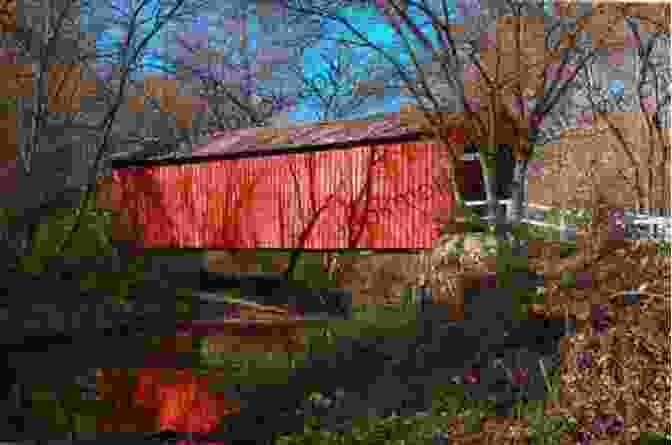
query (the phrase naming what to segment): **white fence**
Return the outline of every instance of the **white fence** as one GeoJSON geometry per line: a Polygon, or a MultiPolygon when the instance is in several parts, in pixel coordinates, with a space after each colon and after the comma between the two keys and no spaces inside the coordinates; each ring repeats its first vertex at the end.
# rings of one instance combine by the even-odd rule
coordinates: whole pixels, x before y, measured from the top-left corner
{"type": "Polygon", "coordinates": [[[651,216],[653,212],[641,211],[637,212],[633,211],[626,211],[626,233],[634,238],[647,238],[672,241],[672,218],[668,216],[651,216]]]}
{"type": "MultiPolygon", "coordinates": [[[[641,239],[672,240],[672,217],[667,216],[652,216],[652,213],[663,213],[643,210],[626,210],[624,219],[625,225],[625,235],[627,239],[641,239]]],[[[543,222],[546,213],[554,208],[536,204],[527,203],[526,214],[522,221],[532,225],[544,227],[550,227],[560,232],[560,240],[570,240],[576,238],[577,228],[575,224],[559,224],[559,225],[543,222]]],[[[479,207],[487,205],[487,201],[468,201],[464,204],[469,207],[479,207]]],[[[500,205],[509,206],[511,203],[511,199],[499,201],[500,205]]],[[[482,219],[486,220],[490,217],[483,217],[482,219]]]]}

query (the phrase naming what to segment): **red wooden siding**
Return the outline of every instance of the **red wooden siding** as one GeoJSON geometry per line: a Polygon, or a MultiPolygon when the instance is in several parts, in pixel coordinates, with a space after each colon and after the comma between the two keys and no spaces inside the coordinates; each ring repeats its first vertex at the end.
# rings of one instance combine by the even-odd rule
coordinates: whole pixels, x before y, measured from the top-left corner
{"type": "Polygon", "coordinates": [[[429,248],[438,235],[439,225],[431,219],[441,209],[452,205],[452,193],[435,174],[440,144],[414,141],[371,145],[356,145],[352,148],[248,158],[214,160],[198,163],[122,168],[113,171],[113,206],[125,212],[125,220],[145,248],[163,247],[182,248],[284,248],[333,249],[337,248],[402,249],[429,248]]]}

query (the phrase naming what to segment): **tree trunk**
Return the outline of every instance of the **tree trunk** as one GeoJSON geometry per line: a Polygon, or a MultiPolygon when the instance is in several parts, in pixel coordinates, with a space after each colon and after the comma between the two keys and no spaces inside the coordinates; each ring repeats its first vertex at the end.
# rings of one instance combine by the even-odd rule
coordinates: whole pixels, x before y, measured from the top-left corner
{"type": "Polygon", "coordinates": [[[523,220],[524,209],[526,202],[526,176],[528,160],[516,160],[513,179],[511,186],[511,204],[508,210],[508,218],[511,223],[518,223],[523,220]]]}
{"type": "MultiPolygon", "coordinates": [[[[481,164],[483,168],[484,187],[486,192],[487,208],[487,214],[490,224],[494,224],[496,237],[501,240],[506,239],[505,216],[500,207],[497,192],[498,187],[497,170],[501,167],[498,162],[499,156],[499,146],[497,143],[497,112],[499,108],[498,96],[492,91],[489,112],[489,129],[488,140],[489,144],[485,151],[492,151],[494,155],[494,161],[485,162],[484,153],[481,153],[481,164]]],[[[498,65],[495,72],[500,70],[498,65]]]]}
{"type": "Polygon", "coordinates": [[[485,193],[486,193],[487,209],[488,225],[494,225],[495,231],[495,236],[503,240],[507,239],[506,216],[504,209],[500,204],[497,194],[497,174],[495,169],[484,167],[483,170],[483,178],[485,193]]]}
{"type": "MultiPolygon", "coordinates": [[[[511,186],[511,202],[508,208],[508,213],[507,218],[509,223],[513,224],[517,224],[521,223],[524,215],[524,211],[527,203],[527,192],[526,187],[527,183],[526,178],[528,161],[524,159],[518,159],[515,163],[513,179],[511,186]]],[[[525,239],[516,239],[514,236],[512,241],[514,252],[518,255],[525,255],[527,243],[525,239]]]]}
{"type": "Polygon", "coordinates": [[[488,223],[493,224],[497,222],[496,219],[497,213],[498,201],[496,193],[496,179],[493,171],[483,168],[483,183],[485,191],[487,204],[487,210],[486,214],[488,218],[488,223]]]}
{"type": "Polygon", "coordinates": [[[293,249],[292,254],[291,252],[289,264],[287,268],[284,273],[284,277],[286,281],[293,279],[294,275],[295,268],[297,264],[302,251],[301,249],[293,249]]]}

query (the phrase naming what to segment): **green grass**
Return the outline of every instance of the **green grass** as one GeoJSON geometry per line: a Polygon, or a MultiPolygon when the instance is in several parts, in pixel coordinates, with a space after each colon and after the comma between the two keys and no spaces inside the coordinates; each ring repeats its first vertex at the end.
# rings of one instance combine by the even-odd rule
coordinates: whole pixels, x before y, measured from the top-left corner
{"type": "Polygon", "coordinates": [[[654,432],[643,432],[640,436],[640,445],[665,445],[670,443],[672,438],[669,434],[666,434],[654,432]]]}
{"type": "MultiPolygon", "coordinates": [[[[329,351],[334,345],[334,339],[338,336],[361,337],[371,335],[413,335],[415,328],[413,322],[415,318],[415,311],[402,311],[398,308],[362,306],[353,309],[353,320],[334,320],[322,321],[311,324],[306,324],[304,331],[308,347],[313,351],[329,351]]],[[[227,383],[284,383],[292,367],[301,366],[307,357],[307,352],[294,352],[290,354],[280,352],[218,353],[206,354],[207,347],[204,343],[202,351],[209,366],[226,371],[227,383]]]]}
{"type": "MultiPolygon", "coordinates": [[[[431,444],[432,433],[438,430],[442,430],[446,417],[458,416],[462,417],[467,431],[476,433],[480,428],[480,422],[483,417],[495,415],[493,402],[481,401],[469,401],[464,397],[463,388],[457,384],[446,384],[435,388],[435,395],[431,412],[425,417],[407,417],[391,416],[386,418],[376,417],[359,418],[355,420],[353,430],[340,434],[331,433],[314,428],[316,423],[309,418],[303,434],[282,437],[277,441],[278,445],[293,445],[317,443],[328,444],[431,444]]],[[[573,432],[577,424],[574,418],[545,416],[543,411],[544,405],[540,400],[526,403],[520,402],[515,408],[516,416],[526,418],[530,429],[530,443],[542,445],[558,443],[560,434],[565,431],[573,432]]],[[[546,379],[550,397],[557,400],[560,382],[559,375],[556,371],[546,379]]]]}
{"type": "MultiPolygon", "coordinates": [[[[481,417],[494,414],[494,408],[491,402],[469,401],[465,399],[461,385],[448,384],[436,388],[432,412],[425,418],[414,417],[358,418],[352,431],[339,435],[316,429],[314,421],[308,420],[303,434],[278,439],[277,444],[292,445],[316,443],[325,444],[367,444],[396,443],[417,444],[430,443],[432,432],[440,428],[446,416],[463,416],[469,430],[478,431],[481,417]]],[[[393,335],[409,335],[414,330],[415,310],[410,307],[405,310],[381,306],[356,307],[352,321],[331,321],[319,327],[306,328],[307,341],[314,349],[325,350],[334,345],[333,338],[340,336],[393,335]]],[[[205,360],[211,367],[231,370],[231,379],[226,383],[284,382],[292,366],[300,366],[305,355],[295,362],[288,360],[287,354],[279,353],[212,354],[205,360]]],[[[543,403],[533,401],[528,403],[519,403],[515,411],[517,416],[525,417],[529,422],[532,434],[531,444],[554,444],[562,431],[571,430],[574,426],[573,419],[549,417],[543,414],[543,403]]],[[[558,399],[560,376],[557,371],[545,378],[550,397],[558,399]]]]}

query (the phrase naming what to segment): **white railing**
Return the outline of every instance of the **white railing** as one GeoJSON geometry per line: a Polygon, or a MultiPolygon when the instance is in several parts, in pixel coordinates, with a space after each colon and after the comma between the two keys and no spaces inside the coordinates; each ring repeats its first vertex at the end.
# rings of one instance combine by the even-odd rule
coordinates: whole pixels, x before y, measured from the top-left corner
{"type": "MultiPolygon", "coordinates": [[[[672,240],[672,217],[650,216],[649,212],[642,210],[637,211],[631,210],[626,210],[625,215],[626,233],[629,238],[646,238],[664,240],[672,240]],[[649,226],[643,237],[637,226],[643,225],[649,226]]],[[[566,239],[575,238],[577,231],[576,225],[572,224],[555,224],[544,222],[530,218],[529,209],[541,209],[544,213],[554,208],[537,204],[527,203],[528,213],[527,217],[522,219],[523,222],[536,226],[546,227],[550,227],[560,232],[560,239],[566,239]]],[[[464,204],[469,207],[479,207],[487,205],[487,201],[468,201],[464,204]]],[[[498,203],[508,206],[512,203],[510,199],[499,200],[498,203]]],[[[488,220],[490,217],[482,217],[483,220],[488,220]]]]}
{"type": "MultiPolygon", "coordinates": [[[[576,226],[569,224],[562,225],[557,225],[540,221],[527,217],[522,219],[522,222],[535,226],[550,227],[560,232],[560,239],[564,240],[576,238],[576,226]]],[[[487,205],[487,201],[466,201],[465,204],[468,207],[479,207],[487,205]]],[[[527,208],[538,208],[547,211],[553,209],[550,207],[532,204],[528,204],[527,208]]],[[[511,203],[510,198],[505,200],[499,200],[498,203],[508,207],[511,203]]],[[[481,217],[481,219],[486,221],[492,218],[488,216],[481,217]]]]}
{"type": "Polygon", "coordinates": [[[639,210],[641,211],[626,211],[626,223],[627,227],[631,232],[634,237],[642,238],[642,236],[654,239],[672,240],[672,217],[654,216],[650,216],[650,212],[639,210]],[[642,229],[638,230],[638,226],[649,226],[643,231],[647,233],[642,235],[642,229]]]}

